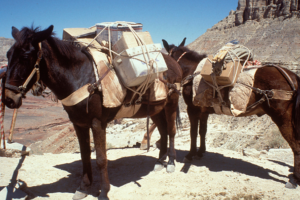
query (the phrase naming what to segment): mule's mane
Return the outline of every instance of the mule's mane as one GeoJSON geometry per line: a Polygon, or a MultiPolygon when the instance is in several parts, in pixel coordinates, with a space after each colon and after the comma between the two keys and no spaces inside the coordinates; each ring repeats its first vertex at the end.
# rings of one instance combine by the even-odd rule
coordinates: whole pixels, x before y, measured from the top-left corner
{"type": "Polygon", "coordinates": [[[17,33],[17,38],[15,38],[16,40],[16,45],[21,46],[22,46],[31,40],[32,40],[33,35],[40,30],[40,27],[38,27],[34,28],[33,25],[31,28],[25,27],[24,26],[18,34],[17,33]]]}
{"type": "Polygon", "coordinates": [[[204,58],[208,56],[205,54],[200,54],[195,51],[191,50],[188,48],[184,46],[178,46],[176,50],[184,52],[185,52],[187,53],[183,56],[187,59],[191,61],[198,62],[199,62],[204,58]]]}
{"type": "Polygon", "coordinates": [[[204,58],[208,56],[205,54],[200,54],[196,52],[191,50],[188,48],[184,46],[178,46],[178,47],[172,44],[173,45],[169,45],[169,49],[171,50],[171,48],[173,52],[179,51],[182,54],[186,52],[187,53],[183,56],[186,58],[191,61],[195,62],[199,62],[204,58]]]}
{"type": "MultiPolygon", "coordinates": [[[[92,57],[86,48],[80,48],[74,45],[70,42],[61,40],[55,37],[55,33],[52,33],[50,37],[47,40],[47,42],[43,42],[43,50],[49,56],[55,54],[56,59],[61,59],[67,62],[72,63],[76,61],[80,58],[77,53],[77,52],[81,52],[87,56],[92,61],[92,57]]],[[[21,46],[27,43],[27,42],[31,42],[34,36],[34,34],[40,31],[40,27],[34,28],[33,26],[30,28],[26,27],[22,28],[18,35],[17,40],[17,45],[21,45],[21,46]]],[[[68,65],[71,66],[73,65],[68,65]]]]}

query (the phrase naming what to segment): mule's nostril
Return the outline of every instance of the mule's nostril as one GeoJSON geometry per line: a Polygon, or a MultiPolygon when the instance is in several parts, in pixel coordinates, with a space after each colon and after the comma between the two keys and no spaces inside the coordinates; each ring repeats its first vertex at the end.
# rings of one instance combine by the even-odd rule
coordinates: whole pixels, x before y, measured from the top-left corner
{"type": "Polygon", "coordinates": [[[5,102],[3,103],[5,103],[7,107],[12,108],[16,107],[15,106],[15,105],[14,101],[10,98],[6,97],[5,100],[5,102]]]}

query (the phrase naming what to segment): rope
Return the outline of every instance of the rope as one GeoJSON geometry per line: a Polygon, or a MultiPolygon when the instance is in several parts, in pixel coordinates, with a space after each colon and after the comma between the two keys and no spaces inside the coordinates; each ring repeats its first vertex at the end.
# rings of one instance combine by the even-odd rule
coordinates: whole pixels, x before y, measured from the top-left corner
{"type": "Polygon", "coordinates": [[[3,117],[4,119],[4,110],[5,108],[3,103],[2,102],[2,82],[0,85],[0,103],[1,101],[0,105],[1,103],[0,108],[0,130],[1,134],[0,139],[0,147],[1,145],[1,141],[3,138],[3,149],[6,149],[5,137],[3,123],[4,125],[3,117]]]}
{"type": "MultiPolygon", "coordinates": [[[[125,57],[138,60],[146,64],[147,68],[147,76],[144,82],[139,85],[137,89],[135,89],[128,87],[123,83],[123,84],[126,88],[134,93],[130,101],[130,105],[137,94],[138,95],[138,99],[136,103],[140,102],[142,97],[149,88],[154,82],[154,81],[155,80],[151,81],[151,76],[154,72],[154,67],[156,64],[156,69],[157,77],[159,76],[158,67],[158,63],[157,65],[156,58],[160,55],[159,51],[153,60],[153,58],[151,59],[150,53],[145,43],[129,23],[123,22],[111,22],[106,25],[95,37],[90,43],[79,41],[75,41],[75,42],[87,44],[86,48],[93,48],[101,51],[103,49],[108,50],[110,58],[112,58],[112,54],[114,54],[121,57],[125,57]],[[138,46],[141,46],[142,53],[144,60],[133,57],[122,55],[125,50],[120,53],[118,53],[112,50],[111,43],[111,31],[110,27],[114,24],[116,24],[117,23],[122,23],[122,24],[127,26],[132,33],[138,44],[138,46]],[[108,31],[108,48],[101,45],[97,46],[94,44],[92,44],[101,33],[107,29],[108,31]]],[[[94,65],[94,72],[96,76],[96,80],[99,80],[99,78],[96,74],[96,68],[94,65]]],[[[112,67],[113,68],[112,64],[110,62],[110,67],[112,67]]]]}
{"type": "Polygon", "coordinates": [[[19,86],[24,90],[25,90],[28,84],[32,78],[35,74],[36,72],[37,74],[37,79],[35,83],[39,81],[40,77],[39,64],[42,58],[42,54],[41,43],[37,44],[39,45],[39,49],[38,56],[37,60],[34,66],[34,68],[31,73],[26,80],[22,86],[19,86]]]}
{"type": "MultiPolygon", "coordinates": [[[[207,81],[203,79],[208,85],[212,87],[214,91],[214,95],[215,95],[215,91],[217,91],[220,102],[220,103],[224,103],[220,90],[226,87],[233,86],[237,77],[238,71],[238,66],[241,60],[240,59],[234,51],[233,53],[232,49],[234,48],[225,46],[226,47],[221,48],[216,54],[216,55],[221,51],[227,50],[227,52],[233,62],[234,72],[234,78],[233,78],[231,83],[226,85],[220,86],[217,83],[216,77],[215,73],[212,73],[211,77],[213,82],[213,84],[211,84],[207,81]],[[235,56],[235,59],[232,57],[235,56]]],[[[246,47],[242,45],[236,45],[233,47],[243,47],[248,50],[248,55],[246,60],[245,60],[241,69],[241,71],[243,70],[246,64],[250,57],[251,51],[246,47]]],[[[208,58],[207,59],[213,64],[215,62],[213,61],[208,58]]],[[[224,59],[225,65],[226,63],[224,59]]],[[[213,98],[215,98],[214,96],[213,98]]]]}

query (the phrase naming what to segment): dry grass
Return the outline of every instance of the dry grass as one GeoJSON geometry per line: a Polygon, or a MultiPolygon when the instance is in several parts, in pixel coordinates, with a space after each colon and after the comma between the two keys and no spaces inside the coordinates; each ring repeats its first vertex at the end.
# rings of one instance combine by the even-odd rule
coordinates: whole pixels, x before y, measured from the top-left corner
{"type": "Polygon", "coordinates": [[[289,148],[289,146],[285,139],[282,136],[280,132],[277,127],[275,128],[271,131],[271,133],[267,138],[267,143],[269,148],[289,148]]]}

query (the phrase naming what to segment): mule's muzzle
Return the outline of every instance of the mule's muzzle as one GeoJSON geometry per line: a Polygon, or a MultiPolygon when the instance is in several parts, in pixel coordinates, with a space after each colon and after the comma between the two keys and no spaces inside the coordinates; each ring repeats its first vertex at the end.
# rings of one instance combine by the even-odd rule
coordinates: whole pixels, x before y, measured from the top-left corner
{"type": "Polygon", "coordinates": [[[4,101],[3,101],[5,105],[9,108],[13,109],[18,108],[22,105],[22,95],[21,93],[17,93],[17,94],[7,89],[5,89],[5,96],[4,101]]]}
{"type": "Polygon", "coordinates": [[[9,89],[10,90],[15,92],[16,93],[21,93],[23,97],[25,94],[25,89],[27,89],[22,86],[16,87],[18,86],[11,85],[7,83],[5,83],[5,88],[9,89]]]}

